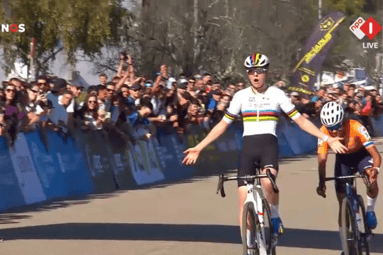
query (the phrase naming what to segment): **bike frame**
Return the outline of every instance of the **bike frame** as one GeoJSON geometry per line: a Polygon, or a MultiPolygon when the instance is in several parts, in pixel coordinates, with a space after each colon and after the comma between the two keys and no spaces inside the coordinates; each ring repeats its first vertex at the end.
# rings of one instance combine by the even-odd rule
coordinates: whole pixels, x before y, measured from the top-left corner
{"type": "MultiPolygon", "coordinates": [[[[361,206],[357,198],[356,185],[352,185],[348,182],[347,181],[345,189],[346,191],[346,197],[350,198],[352,202],[352,211],[354,219],[357,221],[356,228],[357,232],[356,230],[357,239],[360,240],[360,231],[362,227],[361,224],[361,218],[359,210],[359,206],[361,206]],[[359,217],[356,216],[359,215],[359,217]]],[[[352,182],[355,183],[355,180],[352,182]]]]}
{"type": "Polygon", "coordinates": [[[258,178],[256,181],[256,185],[249,183],[246,182],[247,190],[248,190],[247,197],[245,201],[245,204],[249,202],[253,204],[254,206],[254,211],[255,209],[254,215],[258,217],[256,218],[258,219],[252,219],[256,221],[258,220],[260,224],[260,232],[255,233],[257,234],[256,238],[259,242],[259,245],[260,255],[267,255],[267,248],[265,240],[264,219],[264,215],[262,203],[263,193],[260,180],[258,178]],[[263,236],[264,238],[261,237],[263,236]]]}

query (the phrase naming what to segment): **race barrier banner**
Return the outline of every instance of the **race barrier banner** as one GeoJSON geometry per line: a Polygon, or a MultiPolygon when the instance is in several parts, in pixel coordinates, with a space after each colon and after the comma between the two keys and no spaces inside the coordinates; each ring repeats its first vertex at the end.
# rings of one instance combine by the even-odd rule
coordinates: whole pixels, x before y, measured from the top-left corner
{"type": "MultiPolygon", "coordinates": [[[[20,133],[12,146],[9,146],[4,138],[0,136],[0,158],[2,162],[0,169],[0,190],[3,195],[0,202],[0,210],[60,198],[82,196],[92,193],[112,192],[118,189],[131,189],[156,183],[188,178],[194,175],[220,173],[237,168],[239,154],[242,143],[242,124],[238,122],[232,125],[223,135],[203,151],[195,166],[183,166],[184,151],[188,148],[196,146],[209,133],[200,125],[189,125],[187,134],[181,135],[176,133],[174,129],[166,126],[157,128],[157,134],[149,140],[133,140],[112,129],[96,131],[76,131],[73,138],[54,132],[37,130],[26,134],[20,133]]],[[[289,119],[281,118],[277,131],[279,141],[280,157],[288,157],[315,151],[317,142],[315,138],[307,134],[289,119]]],[[[372,121],[374,126],[383,127],[383,121],[380,117],[372,121]]],[[[137,134],[145,134],[145,130],[138,128],[137,134]]]]}
{"type": "Polygon", "coordinates": [[[6,141],[4,137],[0,137],[0,188],[1,199],[0,200],[0,211],[8,208],[21,206],[26,204],[21,188],[24,182],[19,183],[19,180],[16,175],[9,153],[8,147],[6,141]]]}

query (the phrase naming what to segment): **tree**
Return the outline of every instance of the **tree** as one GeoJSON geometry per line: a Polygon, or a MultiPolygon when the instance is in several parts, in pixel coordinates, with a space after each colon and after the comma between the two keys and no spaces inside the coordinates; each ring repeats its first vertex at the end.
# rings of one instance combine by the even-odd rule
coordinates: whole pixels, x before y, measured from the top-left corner
{"type": "Polygon", "coordinates": [[[107,43],[117,43],[119,39],[118,29],[121,24],[121,18],[126,14],[126,10],[121,6],[120,0],[83,0],[79,1],[75,0],[58,1],[52,0],[0,0],[0,4],[4,7],[0,13],[0,18],[3,24],[25,24],[25,33],[0,33],[0,41],[4,53],[3,57],[4,61],[3,66],[6,72],[9,72],[16,58],[20,57],[25,64],[29,64],[28,57],[31,37],[35,38],[37,45],[35,54],[36,58],[37,70],[40,72],[46,72],[49,68],[50,62],[54,60],[57,53],[61,51],[65,51],[69,63],[74,64],[76,61],[76,52],[81,51],[85,56],[92,57],[100,53],[100,49],[107,43]]]}

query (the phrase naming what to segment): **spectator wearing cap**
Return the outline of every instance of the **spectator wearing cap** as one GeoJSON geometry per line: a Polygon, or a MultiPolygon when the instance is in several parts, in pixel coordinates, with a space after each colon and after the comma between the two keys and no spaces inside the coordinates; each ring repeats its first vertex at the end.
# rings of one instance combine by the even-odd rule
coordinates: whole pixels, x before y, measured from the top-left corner
{"type": "Polygon", "coordinates": [[[128,104],[134,108],[134,106],[138,106],[140,102],[140,95],[141,87],[138,83],[134,83],[133,85],[129,87],[129,92],[130,94],[128,98],[128,104]]]}
{"type": "Polygon", "coordinates": [[[101,73],[99,76],[100,85],[104,85],[105,86],[107,82],[107,75],[105,73],[101,73]]]}
{"type": "Polygon", "coordinates": [[[175,78],[171,77],[170,77],[167,83],[167,88],[170,89],[175,86],[177,86],[177,80],[175,78]]]}
{"type": "Polygon", "coordinates": [[[217,109],[217,105],[220,100],[221,95],[222,95],[221,91],[218,89],[214,90],[212,90],[211,95],[211,97],[207,105],[206,110],[211,114],[217,109]]]}
{"type": "Polygon", "coordinates": [[[57,79],[53,79],[52,82],[53,85],[51,89],[47,94],[46,98],[52,102],[54,109],[56,109],[59,103],[58,104],[59,99],[58,99],[60,91],[66,88],[67,84],[66,80],[59,78],[55,78],[57,79]]]}
{"type": "Polygon", "coordinates": [[[17,91],[21,91],[24,90],[24,83],[22,78],[21,77],[17,75],[14,75],[9,78],[9,82],[14,85],[17,91]]]}

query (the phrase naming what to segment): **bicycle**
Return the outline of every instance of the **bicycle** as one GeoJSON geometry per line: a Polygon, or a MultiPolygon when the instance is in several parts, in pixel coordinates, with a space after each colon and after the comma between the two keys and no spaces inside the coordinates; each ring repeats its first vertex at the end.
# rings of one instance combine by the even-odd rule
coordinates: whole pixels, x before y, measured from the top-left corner
{"type": "Polygon", "coordinates": [[[276,251],[275,247],[278,239],[273,235],[271,225],[270,207],[267,201],[264,197],[261,185],[260,179],[264,178],[268,178],[272,185],[274,192],[278,193],[279,191],[274,181],[274,177],[268,169],[265,175],[259,175],[259,169],[256,170],[256,175],[239,177],[226,177],[223,175],[219,175],[219,180],[217,190],[217,195],[219,191],[222,197],[225,197],[224,186],[224,181],[236,180],[240,179],[244,180],[247,186],[248,194],[243,208],[242,221],[242,241],[243,253],[247,255],[275,255],[276,251]],[[247,245],[248,233],[251,233],[253,238],[251,239],[252,243],[251,245],[247,245]],[[257,184],[254,185],[255,179],[257,184]]]}
{"type": "MultiPolygon", "coordinates": [[[[341,222],[343,234],[343,239],[342,241],[344,249],[344,255],[369,255],[369,240],[372,236],[372,232],[366,222],[366,214],[363,199],[356,191],[355,178],[365,178],[367,188],[370,189],[370,183],[367,175],[363,174],[364,175],[357,175],[333,177],[326,178],[325,181],[340,180],[353,180],[352,184],[346,181],[346,196],[343,198],[341,206],[341,222]]],[[[321,196],[326,197],[326,194],[321,196]]]]}

